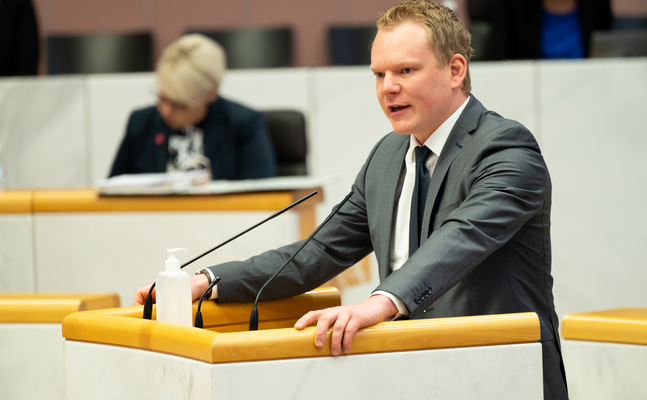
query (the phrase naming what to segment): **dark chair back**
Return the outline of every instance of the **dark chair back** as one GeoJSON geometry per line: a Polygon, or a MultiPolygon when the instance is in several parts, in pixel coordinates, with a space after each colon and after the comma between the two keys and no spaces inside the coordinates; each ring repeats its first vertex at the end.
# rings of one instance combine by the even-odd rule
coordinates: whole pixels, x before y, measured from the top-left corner
{"type": "Polygon", "coordinates": [[[133,72],[143,72],[152,70],[152,39],[150,33],[134,33],[130,34],[116,33],[109,33],[105,34],[94,34],[75,36],[47,36],[48,74],[108,73],[133,72]]]}
{"type": "Polygon", "coordinates": [[[471,36],[472,34],[471,46],[474,51],[471,61],[483,61],[487,59],[487,49],[489,45],[492,28],[492,24],[488,21],[482,20],[472,20],[469,29],[471,36]]]}
{"type": "Polygon", "coordinates": [[[334,26],[329,28],[329,40],[331,55],[331,65],[370,65],[371,61],[371,46],[378,29],[374,26],[334,26]]]}
{"type": "Polygon", "coordinates": [[[642,30],[647,29],[647,17],[622,17],[614,16],[612,22],[612,30],[642,30]]]}
{"type": "Polygon", "coordinates": [[[227,57],[227,68],[232,69],[261,68],[271,68],[288,67],[292,65],[292,33],[290,28],[284,27],[282,28],[251,28],[216,31],[193,30],[187,33],[200,33],[216,41],[224,48],[227,57]]]}
{"type": "Polygon", "coordinates": [[[490,39],[493,26],[493,19],[497,9],[498,4],[501,0],[467,0],[470,23],[469,30],[472,37],[471,46],[474,51],[471,61],[482,61],[488,58],[487,52],[490,44],[490,39]]]}
{"type": "Polygon", "coordinates": [[[292,176],[307,175],[307,165],[306,160],[307,152],[306,127],[304,115],[300,112],[287,110],[274,110],[272,111],[263,111],[276,156],[278,176],[292,176]]]}
{"type": "Polygon", "coordinates": [[[594,31],[592,35],[590,55],[591,58],[620,57],[638,57],[647,56],[647,30],[622,30],[620,31],[594,31]]]}

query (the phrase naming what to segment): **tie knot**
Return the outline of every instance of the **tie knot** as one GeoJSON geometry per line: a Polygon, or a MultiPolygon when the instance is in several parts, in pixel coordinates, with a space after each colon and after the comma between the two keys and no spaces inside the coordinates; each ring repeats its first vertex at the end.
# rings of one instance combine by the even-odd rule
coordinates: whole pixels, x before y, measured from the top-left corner
{"type": "Polygon", "coordinates": [[[415,162],[418,163],[424,163],[429,156],[432,152],[428,147],[424,146],[419,146],[414,149],[415,153],[415,162]]]}

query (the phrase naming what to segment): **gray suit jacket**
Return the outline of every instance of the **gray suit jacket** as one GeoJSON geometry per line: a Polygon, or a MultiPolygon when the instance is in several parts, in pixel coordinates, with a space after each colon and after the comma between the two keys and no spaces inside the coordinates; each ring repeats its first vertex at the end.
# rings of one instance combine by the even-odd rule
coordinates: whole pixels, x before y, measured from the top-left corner
{"type": "MultiPolygon", "coordinates": [[[[424,216],[421,246],[400,269],[392,273],[389,265],[395,211],[404,175],[404,157],[409,144],[409,137],[392,132],[380,140],[373,149],[353,185],[354,195],[264,292],[261,301],[290,297],[319,286],[375,250],[381,283],[377,289],[392,293],[402,300],[409,311],[409,318],[448,317],[533,311],[538,314],[542,324],[546,398],[566,398],[557,332],[558,320],[554,308],[552,290],[550,232],[551,185],[548,171],[534,137],[524,126],[488,111],[472,96],[449,136],[431,178],[424,216]]],[[[222,264],[211,269],[223,279],[218,285],[219,301],[252,301],[261,285],[284,263],[301,242],[255,256],[247,261],[222,264]]]]}

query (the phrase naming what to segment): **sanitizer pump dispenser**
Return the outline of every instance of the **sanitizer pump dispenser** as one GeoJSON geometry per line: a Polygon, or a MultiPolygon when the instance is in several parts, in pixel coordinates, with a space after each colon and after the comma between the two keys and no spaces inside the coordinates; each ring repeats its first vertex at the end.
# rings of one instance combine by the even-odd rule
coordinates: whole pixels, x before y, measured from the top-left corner
{"type": "Polygon", "coordinates": [[[165,271],[159,273],[156,282],[156,320],[192,327],[192,310],[191,279],[188,273],[180,269],[180,262],[176,257],[177,251],[188,251],[183,248],[167,249],[169,257],[166,261],[165,266],[165,271]]]}

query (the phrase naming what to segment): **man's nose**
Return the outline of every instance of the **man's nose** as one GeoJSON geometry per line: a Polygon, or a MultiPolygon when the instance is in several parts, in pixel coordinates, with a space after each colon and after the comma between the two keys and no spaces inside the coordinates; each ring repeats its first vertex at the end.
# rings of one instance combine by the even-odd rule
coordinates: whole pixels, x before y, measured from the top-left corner
{"type": "Polygon", "coordinates": [[[396,78],[393,74],[389,74],[387,73],[384,77],[382,84],[382,90],[383,94],[387,94],[398,93],[400,90],[400,85],[396,78]]]}

